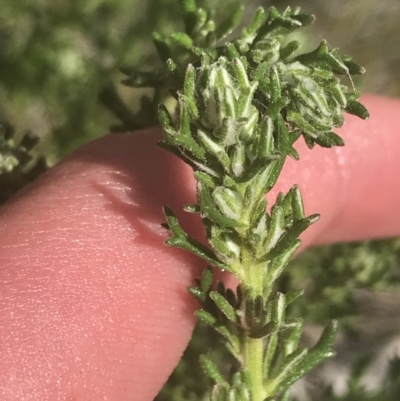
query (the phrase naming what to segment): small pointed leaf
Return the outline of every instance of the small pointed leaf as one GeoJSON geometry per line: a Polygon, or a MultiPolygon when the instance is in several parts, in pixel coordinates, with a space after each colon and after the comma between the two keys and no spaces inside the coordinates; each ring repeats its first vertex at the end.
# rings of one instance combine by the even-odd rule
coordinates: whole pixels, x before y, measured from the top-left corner
{"type": "Polygon", "coordinates": [[[166,245],[178,247],[189,251],[193,253],[198,256],[212,265],[220,268],[224,270],[229,270],[229,267],[218,260],[212,250],[187,235],[187,234],[181,227],[177,219],[170,208],[164,206],[164,212],[169,226],[174,236],[166,241],[166,245]]]}
{"type": "Polygon", "coordinates": [[[205,372],[214,382],[219,384],[228,385],[228,384],[225,379],[224,379],[217,366],[211,359],[204,355],[200,355],[200,362],[201,366],[205,372]]]}
{"type": "Polygon", "coordinates": [[[193,42],[191,38],[186,34],[182,32],[175,32],[170,35],[170,38],[174,41],[179,45],[186,49],[191,50],[193,46],[193,42]]]}
{"type": "Polygon", "coordinates": [[[160,57],[162,61],[166,63],[168,59],[170,59],[172,55],[169,47],[166,41],[166,38],[161,35],[157,33],[153,33],[153,42],[160,57]]]}
{"type": "Polygon", "coordinates": [[[221,23],[215,31],[215,35],[217,40],[221,40],[222,39],[231,33],[236,27],[240,21],[242,17],[244,10],[244,6],[238,6],[232,13],[225,21],[221,23]]]}
{"type": "Polygon", "coordinates": [[[215,303],[224,315],[230,320],[234,322],[238,321],[237,320],[237,316],[235,311],[231,304],[225,299],[222,295],[215,291],[210,292],[210,297],[215,303]]]}
{"type": "Polygon", "coordinates": [[[344,109],[349,113],[357,116],[360,118],[365,119],[369,118],[370,115],[367,109],[360,103],[356,101],[352,101],[350,100],[347,105],[348,106],[344,109]]]}
{"type": "Polygon", "coordinates": [[[195,311],[195,314],[199,320],[200,320],[208,325],[213,327],[217,321],[217,318],[212,315],[208,312],[202,309],[195,311]]]}

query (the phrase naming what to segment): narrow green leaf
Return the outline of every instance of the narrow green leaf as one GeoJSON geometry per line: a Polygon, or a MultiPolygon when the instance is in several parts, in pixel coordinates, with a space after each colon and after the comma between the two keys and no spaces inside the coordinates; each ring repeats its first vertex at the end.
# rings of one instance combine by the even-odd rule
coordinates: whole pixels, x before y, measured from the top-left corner
{"type": "Polygon", "coordinates": [[[200,362],[201,366],[207,375],[216,383],[223,385],[228,385],[228,384],[220,372],[217,366],[211,359],[204,355],[200,355],[200,362]]]}
{"type": "Polygon", "coordinates": [[[179,133],[180,134],[176,136],[175,140],[178,144],[183,146],[195,156],[200,159],[204,158],[205,154],[204,150],[196,141],[193,137],[191,131],[191,118],[189,114],[188,108],[184,99],[180,95],[179,100],[181,111],[179,133]]]}
{"type": "Polygon", "coordinates": [[[308,228],[312,224],[319,220],[320,216],[321,215],[315,214],[310,216],[293,222],[292,226],[281,238],[277,244],[270,252],[270,258],[274,258],[278,255],[298,238],[300,234],[308,228]]]}
{"type": "Polygon", "coordinates": [[[181,228],[177,219],[170,208],[166,206],[164,208],[164,213],[169,225],[170,229],[174,235],[181,237],[187,237],[187,235],[185,231],[181,228]]]}
{"type": "Polygon", "coordinates": [[[216,318],[208,312],[202,309],[195,311],[195,314],[199,320],[200,320],[210,326],[214,327],[215,323],[217,322],[217,318],[216,318]]]}
{"type": "Polygon", "coordinates": [[[240,177],[235,177],[235,182],[240,183],[249,183],[254,178],[253,185],[254,189],[253,193],[258,195],[254,195],[254,197],[260,196],[257,190],[261,186],[263,182],[262,179],[268,179],[264,176],[269,172],[272,173],[271,171],[273,168],[272,164],[281,157],[270,157],[266,158],[258,158],[253,162],[251,166],[248,167],[246,172],[240,177]],[[257,181],[262,181],[261,184],[257,181]],[[269,168],[267,172],[265,170],[269,168]]]}
{"type": "Polygon", "coordinates": [[[289,137],[289,132],[286,124],[282,117],[279,115],[275,122],[276,138],[275,142],[277,151],[283,154],[290,156],[296,160],[299,160],[299,156],[297,151],[293,148],[292,143],[289,137]]]}
{"type": "Polygon", "coordinates": [[[193,42],[191,38],[186,34],[182,32],[174,32],[170,34],[170,38],[176,43],[184,48],[188,50],[191,50],[193,46],[193,42]]]}
{"type": "Polygon", "coordinates": [[[230,218],[235,219],[239,219],[240,216],[243,209],[243,204],[240,193],[225,187],[219,186],[212,192],[212,196],[215,202],[223,214],[230,218]]]}
{"type": "Polygon", "coordinates": [[[194,119],[198,118],[199,116],[195,98],[195,79],[196,81],[195,70],[193,65],[189,64],[186,71],[184,85],[184,94],[187,107],[190,114],[194,119]]]}
{"type": "Polygon", "coordinates": [[[285,60],[292,56],[296,51],[300,48],[301,44],[299,41],[294,40],[294,41],[289,42],[286,46],[280,49],[280,55],[281,59],[285,60]]]}
{"type": "Polygon", "coordinates": [[[296,15],[291,15],[291,18],[296,20],[300,22],[302,25],[303,26],[307,26],[313,24],[315,21],[315,16],[313,15],[302,14],[298,14],[296,15]]]}
{"type": "Polygon", "coordinates": [[[290,191],[292,192],[291,204],[293,212],[293,216],[294,220],[299,220],[304,218],[305,217],[304,206],[302,197],[300,189],[298,185],[294,185],[291,189],[290,191]]]}
{"type": "Polygon", "coordinates": [[[199,300],[202,304],[206,301],[206,297],[204,293],[198,287],[192,286],[188,288],[188,289],[191,295],[192,295],[199,300]]]}
{"type": "Polygon", "coordinates": [[[286,304],[289,305],[295,301],[297,299],[304,294],[304,290],[292,290],[285,294],[286,298],[286,304]]]}
{"type": "Polygon", "coordinates": [[[318,135],[314,140],[314,142],[322,147],[329,148],[333,147],[334,146],[344,146],[344,142],[342,138],[338,135],[333,132],[329,132],[318,135]]]}
{"type": "Polygon", "coordinates": [[[287,226],[292,223],[293,219],[292,201],[293,193],[290,189],[286,195],[284,195],[282,203],[280,203],[284,210],[286,227],[287,226]]]}
{"type": "Polygon", "coordinates": [[[232,343],[228,341],[224,343],[225,348],[228,350],[228,351],[236,360],[241,361],[240,346],[239,340],[238,339],[238,344],[239,348],[235,348],[232,344],[232,343]]]}
{"type": "Polygon", "coordinates": [[[262,84],[269,89],[270,82],[269,81],[269,73],[270,65],[266,62],[264,61],[257,65],[255,69],[252,73],[252,77],[257,80],[262,84]]]}
{"type": "Polygon", "coordinates": [[[264,195],[264,194],[268,193],[275,184],[282,169],[286,157],[281,156],[277,159],[275,159],[270,163],[268,164],[264,170],[258,175],[254,181],[254,184],[260,189],[260,193],[264,195]]]}
{"type": "Polygon", "coordinates": [[[183,86],[184,80],[184,74],[178,65],[170,58],[166,61],[166,67],[169,74],[169,77],[174,88],[180,88],[183,86]]]}
{"type": "Polygon", "coordinates": [[[237,320],[237,316],[235,311],[231,304],[225,299],[222,295],[215,291],[211,291],[213,292],[210,292],[210,297],[225,316],[230,320],[234,322],[238,321],[237,320]]]}
{"type": "Polygon", "coordinates": [[[271,97],[271,102],[276,102],[281,96],[281,84],[279,74],[277,69],[275,65],[273,65],[270,71],[270,85],[271,93],[270,91],[271,97]]]}
{"type": "Polygon", "coordinates": [[[279,401],[289,401],[291,393],[289,388],[288,390],[285,390],[281,395],[279,401]]]}
{"type": "Polygon", "coordinates": [[[194,160],[189,159],[186,155],[182,153],[180,149],[178,149],[175,145],[168,143],[164,141],[157,142],[157,146],[168,151],[174,155],[193,168],[197,167],[196,166],[193,161],[194,160]]]}
{"type": "Polygon", "coordinates": [[[224,338],[228,343],[223,344],[225,345],[225,346],[233,356],[237,358],[240,357],[241,343],[238,337],[230,332],[226,327],[220,324],[219,325],[215,325],[213,326],[214,330],[224,338]]]}
{"type": "Polygon", "coordinates": [[[362,119],[366,119],[370,117],[370,115],[367,109],[360,103],[356,101],[349,100],[346,108],[344,109],[349,113],[355,115],[362,119]]]}
{"type": "Polygon", "coordinates": [[[180,0],[180,5],[183,12],[183,18],[185,26],[185,32],[189,35],[192,33],[196,25],[197,19],[197,6],[195,0],[180,0]]]}
{"type": "Polygon", "coordinates": [[[315,352],[316,353],[321,353],[330,354],[331,357],[332,352],[331,348],[334,342],[335,337],[338,329],[338,323],[336,320],[332,320],[327,326],[324,330],[320,338],[315,346],[311,349],[310,354],[315,352]]]}
{"type": "Polygon", "coordinates": [[[264,8],[260,7],[257,10],[255,15],[251,23],[247,27],[243,29],[240,39],[246,39],[255,36],[258,30],[262,25],[265,19],[265,13],[264,8]]]}
{"type": "Polygon", "coordinates": [[[226,45],[226,54],[228,59],[231,60],[235,59],[240,57],[240,54],[233,43],[229,42],[226,45]]]}
{"type": "Polygon", "coordinates": [[[278,334],[275,333],[270,336],[268,340],[268,343],[266,347],[263,362],[263,370],[264,376],[266,381],[269,380],[273,366],[272,365],[275,358],[275,354],[278,348],[278,334]]]}
{"type": "Polygon", "coordinates": [[[308,352],[307,348],[298,348],[291,354],[284,358],[279,369],[276,372],[270,379],[266,386],[267,393],[272,395],[277,393],[281,389],[287,387],[288,379],[291,378],[294,370],[305,358],[308,352]]]}
{"type": "Polygon", "coordinates": [[[201,182],[211,190],[213,190],[216,186],[216,184],[212,177],[206,173],[199,171],[195,171],[194,174],[196,180],[201,182]]]}
{"type": "Polygon", "coordinates": [[[353,75],[361,75],[365,73],[366,72],[365,68],[359,65],[351,60],[347,60],[343,59],[344,64],[345,64],[348,69],[350,74],[353,75]]]}
{"type": "Polygon", "coordinates": [[[313,137],[305,133],[302,133],[304,139],[306,144],[309,149],[313,149],[316,143],[315,142],[315,137],[313,137]]]}
{"type": "Polygon", "coordinates": [[[301,130],[297,129],[293,129],[295,130],[289,132],[289,136],[290,142],[292,145],[301,137],[301,130]]]}
{"type": "Polygon", "coordinates": [[[209,268],[207,268],[203,271],[200,284],[200,289],[201,289],[203,293],[207,293],[211,290],[214,279],[212,270],[209,268]]]}
{"type": "Polygon", "coordinates": [[[165,242],[166,245],[181,248],[187,250],[206,261],[212,265],[220,268],[223,270],[230,270],[229,267],[217,259],[215,257],[213,252],[202,244],[190,238],[176,237],[172,237],[165,242]]]}
{"type": "Polygon", "coordinates": [[[221,261],[228,265],[232,265],[236,261],[239,259],[240,253],[240,246],[236,243],[226,235],[221,236],[215,235],[215,229],[212,233],[208,239],[210,244],[221,261]]]}
{"type": "MultiPolygon", "coordinates": [[[[233,64],[232,68],[233,68],[235,78],[238,82],[239,86],[244,89],[245,88],[249,88],[250,90],[250,84],[247,71],[245,66],[242,61],[241,58],[238,57],[232,60],[233,64]]],[[[257,86],[257,82],[254,82],[253,85],[252,90],[245,96],[251,98],[257,86]]],[[[244,94],[241,95],[244,97],[244,94]]]]}
{"type": "Polygon", "coordinates": [[[183,208],[186,212],[190,213],[199,214],[201,212],[200,208],[198,204],[185,204],[183,208]]]}
{"type": "Polygon", "coordinates": [[[218,41],[229,35],[236,27],[240,21],[242,17],[244,10],[244,6],[237,6],[230,16],[223,22],[221,23],[215,31],[215,36],[218,41]]]}
{"type": "Polygon", "coordinates": [[[295,111],[291,110],[289,110],[287,116],[287,120],[292,123],[294,127],[298,127],[299,128],[304,132],[315,138],[316,136],[317,129],[309,122],[299,113],[295,111]]]}
{"type": "Polygon", "coordinates": [[[228,188],[236,188],[236,181],[231,178],[231,177],[226,175],[223,179],[223,185],[227,187],[228,188]]]}
{"type": "Polygon", "coordinates": [[[228,266],[218,260],[215,256],[214,252],[210,249],[199,242],[188,236],[184,230],[181,227],[177,219],[170,208],[164,206],[164,212],[169,226],[173,234],[173,237],[165,241],[166,245],[178,247],[189,251],[194,254],[206,261],[212,265],[220,268],[223,270],[230,270],[228,266]]]}
{"type": "MultiPolygon", "coordinates": [[[[271,264],[265,279],[267,284],[273,283],[279,276],[287,265],[294,254],[301,245],[301,240],[297,239],[285,249],[281,253],[281,254],[275,257],[271,264]]],[[[264,261],[270,260],[271,255],[267,253],[261,260],[264,261]]]]}
{"type": "Polygon", "coordinates": [[[272,301],[271,302],[271,319],[275,324],[277,328],[278,328],[284,324],[286,312],[286,302],[285,295],[281,293],[278,293],[276,297],[277,298],[272,301]]]}
{"type": "Polygon", "coordinates": [[[241,222],[230,218],[224,215],[218,210],[216,209],[214,204],[209,190],[202,182],[198,182],[197,189],[198,197],[202,212],[202,217],[207,217],[216,223],[223,227],[240,227],[244,225],[241,222]]]}
{"type": "Polygon", "coordinates": [[[272,6],[267,10],[268,12],[268,16],[269,22],[271,22],[277,19],[279,19],[281,18],[281,14],[279,12],[276,7],[272,6]]]}
{"type": "Polygon", "coordinates": [[[286,356],[290,354],[295,351],[298,347],[299,342],[303,331],[303,324],[302,320],[298,320],[295,325],[284,332],[284,336],[282,341],[283,345],[284,355],[286,356]]]}
{"type": "Polygon", "coordinates": [[[267,158],[270,156],[274,149],[274,135],[273,137],[274,130],[274,126],[272,118],[266,116],[259,125],[259,131],[258,133],[259,141],[257,144],[258,156],[260,159],[267,158]]]}
{"type": "Polygon", "coordinates": [[[234,149],[231,158],[231,169],[235,177],[241,177],[245,171],[246,169],[246,149],[244,145],[240,144],[238,144],[234,149]]]}
{"type": "Polygon", "coordinates": [[[197,129],[197,136],[199,140],[205,149],[211,154],[218,159],[221,164],[225,170],[229,170],[230,165],[231,161],[223,146],[214,141],[207,133],[200,129],[197,129]]]}
{"type": "Polygon", "coordinates": [[[331,93],[336,101],[337,101],[341,108],[345,108],[347,106],[347,102],[346,93],[347,88],[341,85],[339,80],[333,84],[331,84],[329,88],[331,93]]]}
{"type": "Polygon", "coordinates": [[[182,10],[185,14],[189,13],[194,12],[197,10],[197,5],[195,0],[179,0],[180,5],[182,10]]]}
{"type": "Polygon", "coordinates": [[[254,226],[258,225],[260,219],[265,215],[267,206],[268,204],[267,200],[264,198],[262,198],[258,203],[256,207],[256,208],[252,214],[251,219],[250,225],[254,228],[254,226]]]}
{"type": "Polygon", "coordinates": [[[301,377],[305,375],[324,360],[335,355],[335,352],[331,349],[337,329],[337,321],[332,321],[325,329],[320,339],[316,345],[312,348],[298,365],[292,370],[291,374],[287,376],[285,380],[281,382],[280,389],[284,389],[288,388],[301,377]]]}
{"type": "Polygon", "coordinates": [[[167,139],[173,137],[175,137],[177,134],[176,130],[173,128],[172,121],[169,115],[167,108],[162,104],[160,104],[158,110],[159,121],[165,134],[167,135],[167,139]]]}
{"type": "Polygon", "coordinates": [[[271,217],[270,224],[266,241],[266,252],[268,252],[275,247],[279,240],[285,232],[285,218],[284,211],[283,207],[279,206],[276,203],[271,210],[271,217]]]}
{"type": "Polygon", "coordinates": [[[167,60],[171,58],[171,52],[169,47],[166,41],[166,38],[159,34],[155,32],[154,34],[153,32],[153,42],[155,46],[161,60],[166,64],[167,60]]]}
{"type": "Polygon", "coordinates": [[[269,19],[260,29],[256,38],[257,41],[265,37],[271,32],[275,30],[282,30],[282,28],[290,32],[302,27],[301,22],[293,18],[281,16],[278,11],[274,7],[270,7],[268,11],[269,11],[269,19]]]}

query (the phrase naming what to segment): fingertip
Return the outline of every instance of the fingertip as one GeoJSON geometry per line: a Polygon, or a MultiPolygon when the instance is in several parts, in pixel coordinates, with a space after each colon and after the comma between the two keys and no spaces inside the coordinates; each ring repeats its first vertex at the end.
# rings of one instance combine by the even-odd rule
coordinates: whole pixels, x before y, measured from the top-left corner
{"type": "Polygon", "coordinates": [[[343,241],[351,241],[394,236],[400,234],[400,214],[397,209],[400,201],[400,160],[398,156],[400,151],[400,101],[396,99],[391,99],[378,96],[369,95],[362,98],[362,102],[370,112],[370,118],[364,121],[352,115],[347,116],[345,126],[337,131],[345,140],[346,146],[336,150],[337,167],[340,172],[340,189],[344,194],[343,205],[332,215],[331,223],[319,236],[317,242],[321,243],[343,241]]]}
{"type": "MultiPolygon", "coordinates": [[[[2,367],[0,374],[0,387],[3,401],[27,398],[37,400],[73,399],[146,400],[154,398],[178,361],[190,337],[195,321],[193,313],[196,306],[187,289],[204,265],[195,258],[180,250],[168,248],[163,243],[168,235],[160,225],[164,220],[161,207],[168,203],[180,216],[181,204],[193,202],[194,190],[182,164],[155,146],[159,134],[153,132],[104,138],[82,148],[57,167],[51,170],[3,208],[0,247],[1,271],[0,308],[2,313],[0,328],[2,367]]],[[[185,215],[184,225],[194,233],[192,221],[185,215]]]]}
{"type": "Polygon", "coordinates": [[[400,160],[398,156],[400,151],[400,100],[371,95],[362,97],[362,101],[370,113],[370,118],[365,121],[351,115],[346,115],[345,125],[336,132],[343,137],[346,146],[330,149],[316,148],[309,150],[301,140],[297,144],[300,155],[300,161],[288,160],[276,187],[272,193],[275,197],[277,191],[288,191],[293,184],[297,183],[302,191],[307,214],[321,213],[321,220],[311,227],[303,236],[304,246],[315,244],[350,241],[398,235],[400,231],[400,214],[397,207],[400,202],[400,160]]]}

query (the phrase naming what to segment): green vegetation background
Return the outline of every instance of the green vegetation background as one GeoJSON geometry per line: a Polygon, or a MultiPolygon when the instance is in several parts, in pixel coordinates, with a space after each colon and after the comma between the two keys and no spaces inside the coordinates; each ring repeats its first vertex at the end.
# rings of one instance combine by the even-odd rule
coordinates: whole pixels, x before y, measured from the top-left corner
{"type": "MultiPolygon", "coordinates": [[[[11,120],[19,132],[27,129],[44,138],[43,145],[47,154],[51,148],[51,162],[54,163],[83,143],[107,133],[110,125],[116,122],[115,117],[99,98],[112,84],[132,109],[138,106],[139,92],[117,84],[122,77],[119,68],[133,65],[148,69],[158,62],[151,40],[151,32],[157,30],[165,32],[179,25],[179,11],[176,0],[28,0],[22,1],[2,0],[0,18],[0,118],[11,120]]],[[[275,1],[241,0],[246,5],[248,18],[258,5],[274,5],[281,8],[287,5],[301,5],[304,11],[317,14],[316,25],[308,31],[314,43],[322,37],[326,38],[331,46],[339,47],[342,53],[351,53],[356,60],[367,68],[368,73],[362,80],[363,91],[392,95],[400,95],[400,54],[398,21],[400,16],[400,3],[396,0],[307,0],[275,1]]],[[[203,0],[199,2],[217,7],[220,16],[235,0],[203,0]]]]}
{"type": "MultiPolygon", "coordinates": [[[[2,0],[0,18],[0,120],[10,121],[16,129],[18,139],[28,129],[40,138],[40,144],[34,148],[36,156],[45,156],[49,164],[55,164],[77,147],[109,132],[112,125],[117,130],[122,118],[125,125],[138,126],[133,120],[143,92],[119,84],[124,77],[119,68],[133,66],[149,70],[159,63],[151,40],[153,31],[167,32],[180,25],[178,0],[2,0]]],[[[400,97],[400,31],[398,24],[400,17],[400,2],[396,0],[270,0],[243,0],[248,19],[256,7],[273,5],[281,9],[288,5],[300,5],[303,11],[317,15],[317,21],[303,40],[312,47],[323,38],[343,53],[351,54],[357,62],[366,67],[368,73],[357,83],[362,91],[400,97]]],[[[399,240],[395,240],[377,241],[360,244],[340,245],[310,251],[294,262],[292,269],[295,273],[287,275],[281,283],[283,287],[290,283],[303,284],[309,289],[301,310],[314,322],[323,323],[329,318],[337,317],[346,322],[353,309],[349,307],[350,295],[356,288],[370,288],[380,290],[399,285],[399,240]]],[[[191,375],[185,372],[186,382],[182,384],[182,376],[179,372],[174,375],[159,399],[190,400],[200,399],[204,383],[196,377],[198,370],[193,367],[191,375]]],[[[400,399],[399,385],[394,391],[392,386],[390,391],[366,395],[362,399],[382,401],[400,399]]],[[[203,0],[198,3],[216,7],[221,17],[235,0],[203,0]]],[[[192,358],[196,350],[206,348],[210,345],[197,341],[187,353],[187,358],[192,358]]],[[[361,399],[358,386],[354,385],[355,393],[342,400],[361,399]]],[[[151,116],[147,116],[147,124],[152,122],[151,116]]],[[[181,373],[189,365],[180,366],[181,373]]],[[[218,340],[209,335],[211,343],[218,340]]],[[[197,361],[191,361],[191,366],[197,365],[197,361]]],[[[324,400],[332,400],[328,394],[324,400]]]]}

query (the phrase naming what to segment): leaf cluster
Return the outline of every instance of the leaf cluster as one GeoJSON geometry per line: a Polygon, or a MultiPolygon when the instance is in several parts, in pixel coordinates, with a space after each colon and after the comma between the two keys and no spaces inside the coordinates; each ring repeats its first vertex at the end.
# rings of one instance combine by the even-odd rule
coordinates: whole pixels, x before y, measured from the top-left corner
{"type": "MultiPolygon", "coordinates": [[[[190,291],[204,306],[196,314],[200,321],[214,328],[224,340],[224,345],[239,363],[243,364],[243,336],[255,339],[265,338],[262,374],[266,379],[266,399],[283,399],[291,385],[325,359],[333,355],[331,348],[337,328],[337,323],[333,322],[327,327],[316,345],[309,350],[298,346],[302,330],[302,319],[287,319],[286,314],[286,308],[300,296],[303,291],[292,291],[285,295],[281,293],[273,294],[268,300],[260,296],[253,298],[248,294],[243,294],[240,286],[236,294],[219,281],[215,290],[213,290],[213,275],[210,269],[206,269],[203,274],[202,279],[197,281],[197,287],[190,287],[190,291]]],[[[201,358],[201,364],[204,370],[216,384],[211,399],[216,400],[234,399],[243,400],[250,400],[251,377],[246,370],[239,370],[233,377],[232,384],[229,384],[217,365],[204,354],[201,358]]]]}
{"type": "MultiPolygon", "coordinates": [[[[368,112],[357,100],[359,94],[347,88],[336,75],[360,74],[364,71],[348,57],[342,57],[324,42],[313,52],[297,55],[298,43],[293,41],[283,46],[284,36],[314,21],[313,17],[300,14],[300,10],[288,8],[281,14],[273,7],[266,12],[260,8],[249,26],[233,41],[217,47],[218,42],[233,30],[242,9],[235,10],[228,22],[220,29],[213,26],[195,6],[194,1],[186,0],[182,4],[186,32],[172,34],[165,38],[155,35],[155,44],[168,72],[164,80],[178,107],[172,115],[165,106],[160,106],[159,115],[165,138],[160,144],[192,167],[197,183],[197,204],[185,206],[185,211],[200,214],[209,246],[204,245],[188,235],[170,209],[165,207],[166,225],[172,235],[165,244],[182,248],[197,255],[211,265],[233,273],[239,280],[237,292],[227,289],[220,283],[213,289],[213,277],[210,270],[206,270],[201,281],[191,291],[204,306],[196,315],[221,335],[228,350],[242,366],[229,384],[214,362],[205,356],[200,357],[203,368],[216,384],[211,396],[212,400],[247,400],[286,399],[290,387],[296,380],[333,353],[331,347],[337,323],[330,324],[315,347],[310,350],[298,346],[303,323],[286,319],[286,308],[300,293],[278,293],[273,289],[276,281],[300,245],[299,235],[318,219],[318,215],[306,216],[299,187],[295,186],[286,194],[280,194],[269,212],[264,196],[275,184],[286,158],[300,158],[293,144],[302,135],[310,149],[317,144],[324,147],[341,146],[344,142],[331,130],[342,125],[344,110],[366,119],[368,112]],[[204,31],[198,30],[199,20],[208,27],[204,31]],[[183,49],[174,59],[176,47],[183,49]]],[[[161,85],[161,75],[154,75],[154,84],[161,85]]]]}

